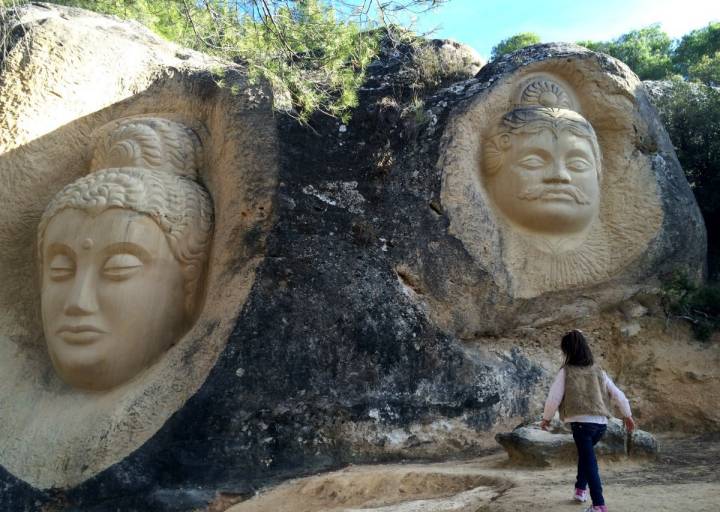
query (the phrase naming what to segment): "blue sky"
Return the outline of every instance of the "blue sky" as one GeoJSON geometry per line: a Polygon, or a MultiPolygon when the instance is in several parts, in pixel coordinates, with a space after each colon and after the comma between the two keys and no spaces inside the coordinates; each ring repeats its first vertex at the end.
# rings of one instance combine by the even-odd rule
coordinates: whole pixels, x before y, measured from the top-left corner
{"type": "Polygon", "coordinates": [[[543,42],[612,39],[630,30],[657,23],[673,38],[679,37],[693,29],[701,28],[711,21],[720,21],[720,0],[574,0],[450,0],[447,4],[429,14],[423,14],[417,17],[416,30],[423,32],[435,29],[433,37],[448,38],[470,45],[486,58],[490,56],[491,48],[501,40],[520,32],[531,31],[539,34],[543,42]]]}

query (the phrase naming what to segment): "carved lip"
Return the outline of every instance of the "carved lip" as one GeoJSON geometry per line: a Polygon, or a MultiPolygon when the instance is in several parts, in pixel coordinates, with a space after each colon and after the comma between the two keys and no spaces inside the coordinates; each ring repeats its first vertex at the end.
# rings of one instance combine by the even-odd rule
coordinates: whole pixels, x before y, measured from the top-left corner
{"type": "Polygon", "coordinates": [[[539,199],[549,201],[557,200],[564,201],[575,201],[576,197],[570,191],[564,190],[559,190],[551,189],[543,192],[539,199]]]}
{"type": "Polygon", "coordinates": [[[80,325],[62,325],[56,332],[62,339],[71,344],[88,344],[97,340],[101,335],[107,332],[95,326],[86,324],[80,325]]]}
{"type": "Polygon", "coordinates": [[[575,187],[546,187],[541,190],[538,198],[545,201],[578,201],[579,190],[575,187]]]}

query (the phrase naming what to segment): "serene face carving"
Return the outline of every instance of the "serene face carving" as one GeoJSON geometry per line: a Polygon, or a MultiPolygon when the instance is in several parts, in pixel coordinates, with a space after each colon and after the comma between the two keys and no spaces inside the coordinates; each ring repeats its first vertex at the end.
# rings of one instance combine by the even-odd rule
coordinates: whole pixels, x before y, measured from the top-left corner
{"type": "Polygon", "coordinates": [[[184,300],[182,268],[170,249],[164,233],[150,217],[127,209],[112,208],[95,215],[81,210],[69,208],[58,213],[47,225],[42,250],[42,313],[46,339],[51,359],[58,374],[68,383],[80,388],[98,390],[111,388],[130,379],[153,362],[172,345],[187,327],[188,320],[184,300]]]}
{"type": "Polygon", "coordinates": [[[515,136],[501,170],[491,180],[491,190],[497,206],[511,221],[529,230],[547,233],[572,233],[581,231],[589,225],[597,214],[599,203],[599,188],[596,164],[589,141],[564,130],[557,134],[547,129],[538,133],[515,136]]]}
{"type": "Polygon", "coordinates": [[[198,178],[201,149],[198,137],[185,126],[163,118],[135,117],[118,120],[102,128],[96,147],[90,173],[70,183],[54,195],[40,219],[38,236],[43,326],[51,360],[59,376],[70,385],[87,390],[106,390],[124,383],[152,364],[190,328],[201,307],[205,273],[213,230],[212,200],[198,178]]]}
{"type": "Polygon", "coordinates": [[[589,227],[598,214],[600,197],[599,174],[599,150],[593,133],[583,130],[577,119],[564,120],[557,110],[544,109],[541,116],[532,111],[521,111],[520,120],[512,119],[517,125],[514,130],[499,134],[492,141],[492,148],[489,153],[490,171],[486,169],[487,185],[494,202],[498,208],[512,224],[525,230],[546,234],[568,235],[582,232],[589,227]],[[528,121],[522,119],[529,116],[537,117],[528,121]]]}

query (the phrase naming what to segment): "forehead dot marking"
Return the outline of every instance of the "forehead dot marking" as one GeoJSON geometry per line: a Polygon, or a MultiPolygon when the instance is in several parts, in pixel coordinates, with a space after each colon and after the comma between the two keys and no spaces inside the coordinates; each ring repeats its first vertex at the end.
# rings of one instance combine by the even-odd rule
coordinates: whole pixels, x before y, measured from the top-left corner
{"type": "Polygon", "coordinates": [[[83,249],[88,250],[92,248],[94,244],[94,242],[91,238],[87,238],[82,242],[81,246],[83,249]]]}

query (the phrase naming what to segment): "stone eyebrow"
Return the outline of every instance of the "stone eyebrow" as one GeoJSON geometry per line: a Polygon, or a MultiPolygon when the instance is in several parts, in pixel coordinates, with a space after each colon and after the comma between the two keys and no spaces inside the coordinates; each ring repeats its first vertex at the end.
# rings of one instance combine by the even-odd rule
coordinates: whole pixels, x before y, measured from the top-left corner
{"type": "Polygon", "coordinates": [[[47,247],[47,257],[49,262],[49,258],[58,254],[63,254],[76,260],[76,253],[71,247],[66,244],[61,243],[57,242],[51,242],[47,247]]]}
{"type": "Polygon", "coordinates": [[[146,262],[154,258],[150,252],[140,245],[129,241],[125,241],[123,242],[118,242],[110,244],[101,250],[108,256],[123,253],[127,253],[136,256],[146,262]]]}

